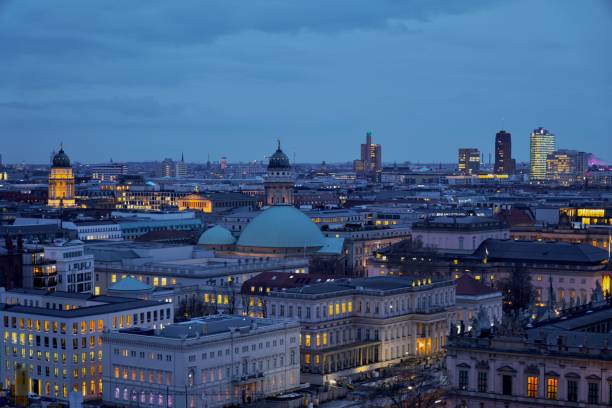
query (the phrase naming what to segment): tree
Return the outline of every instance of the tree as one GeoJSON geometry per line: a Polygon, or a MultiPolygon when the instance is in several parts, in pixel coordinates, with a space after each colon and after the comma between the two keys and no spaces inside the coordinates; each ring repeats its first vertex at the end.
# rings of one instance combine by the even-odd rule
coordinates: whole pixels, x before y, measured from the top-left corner
{"type": "Polygon", "coordinates": [[[520,266],[515,266],[506,277],[499,280],[498,289],[502,292],[503,300],[504,312],[509,313],[517,313],[521,310],[526,310],[531,306],[535,296],[535,292],[531,280],[531,276],[527,268],[520,266]]]}
{"type": "Polygon", "coordinates": [[[412,365],[393,367],[385,370],[385,378],[362,387],[370,406],[391,406],[395,408],[429,408],[442,407],[446,393],[446,389],[441,371],[430,368],[426,368],[420,365],[412,365]]]}

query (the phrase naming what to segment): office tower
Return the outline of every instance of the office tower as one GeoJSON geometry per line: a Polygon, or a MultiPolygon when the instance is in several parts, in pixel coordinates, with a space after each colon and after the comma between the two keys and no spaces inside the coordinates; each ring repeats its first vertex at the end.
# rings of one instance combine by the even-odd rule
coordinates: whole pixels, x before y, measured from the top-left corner
{"type": "Polygon", "coordinates": [[[173,160],[169,158],[167,158],[162,161],[161,166],[161,176],[164,177],[173,177],[175,174],[175,164],[173,160]]]}
{"type": "Polygon", "coordinates": [[[377,180],[382,170],[382,166],[381,145],[372,143],[372,132],[366,132],[366,143],[361,145],[361,154],[360,159],[354,161],[354,171],[360,176],[368,178],[373,180],[377,180]]]}
{"type": "Polygon", "coordinates": [[[458,168],[461,173],[466,174],[474,174],[478,172],[480,168],[480,151],[476,148],[460,148],[458,152],[458,168]]]}
{"type": "Polygon", "coordinates": [[[555,181],[563,185],[569,185],[583,182],[585,173],[588,168],[588,153],[574,150],[561,149],[555,151],[547,156],[546,180],[555,181]]]}
{"type": "Polygon", "coordinates": [[[264,180],[265,198],[266,205],[293,204],[294,188],[294,177],[288,157],[281,149],[279,140],[277,149],[274,154],[270,157],[267,169],[267,174],[264,180]]]}
{"type": "Polygon", "coordinates": [[[507,132],[505,130],[501,130],[495,134],[495,157],[494,172],[497,174],[513,174],[515,170],[514,160],[512,158],[512,154],[511,133],[507,132]]]}
{"type": "Polygon", "coordinates": [[[532,132],[530,138],[530,179],[537,182],[546,180],[546,168],[548,155],[554,152],[555,148],[555,136],[546,129],[539,127],[532,132]]]}
{"type": "Polygon", "coordinates": [[[175,176],[178,178],[182,178],[186,177],[187,173],[187,170],[186,165],[184,161],[184,156],[182,153],[181,157],[181,161],[176,162],[175,169],[175,176]]]}
{"type": "Polygon", "coordinates": [[[92,179],[103,181],[117,181],[121,176],[126,175],[128,170],[126,164],[115,163],[111,163],[107,164],[92,165],[90,169],[91,171],[92,179]]]}
{"type": "Polygon", "coordinates": [[[75,207],[75,182],[73,172],[69,158],[61,147],[59,151],[53,156],[48,183],[48,205],[55,208],[64,207],[75,207]]]}

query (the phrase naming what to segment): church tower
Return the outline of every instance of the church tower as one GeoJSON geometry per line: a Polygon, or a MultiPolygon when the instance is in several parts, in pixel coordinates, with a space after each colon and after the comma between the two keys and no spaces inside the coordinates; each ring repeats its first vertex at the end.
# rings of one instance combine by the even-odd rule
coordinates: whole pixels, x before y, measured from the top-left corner
{"type": "Polygon", "coordinates": [[[267,169],[267,174],[264,180],[265,196],[265,205],[293,205],[294,183],[294,177],[288,157],[281,149],[279,140],[277,151],[270,157],[267,169]]]}
{"type": "Polygon", "coordinates": [[[75,182],[73,172],[69,158],[61,147],[59,151],[53,156],[48,183],[48,206],[57,208],[62,207],[68,208],[75,206],[75,182]]]}

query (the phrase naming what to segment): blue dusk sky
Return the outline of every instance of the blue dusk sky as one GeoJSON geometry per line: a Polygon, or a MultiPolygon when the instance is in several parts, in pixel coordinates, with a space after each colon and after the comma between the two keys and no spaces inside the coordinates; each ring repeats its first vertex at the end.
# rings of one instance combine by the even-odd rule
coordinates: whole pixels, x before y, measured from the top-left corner
{"type": "Polygon", "coordinates": [[[27,0],[0,0],[0,150],[5,162],[45,163],[61,141],[72,160],[84,162],[177,159],[183,151],[187,161],[205,162],[209,153],[214,161],[225,155],[231,161],[262,159],[275,149],[276,139],[281,139],[285,151],[299,162],[348,161],[356,158],[366,131],[372,130],[375,142],[382,143],[384,162],[452,162],[459,147],[478,147],[487,155],[493,150],[494,134],[502,125],[513,134],[513,155],[520,161],[528,159],[529,132],[542,125],[557,135],[557,147],[591,151],[603,159],[612,160],[612,1],[608,0],[219,0],[143,1],[27,0]]]}

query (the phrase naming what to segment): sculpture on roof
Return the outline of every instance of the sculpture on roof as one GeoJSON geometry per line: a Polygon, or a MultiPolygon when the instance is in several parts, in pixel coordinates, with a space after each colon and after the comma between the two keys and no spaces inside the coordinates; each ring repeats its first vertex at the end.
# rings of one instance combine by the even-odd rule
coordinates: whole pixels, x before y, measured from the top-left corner
{"type": "Polygon", "coordinates": [[[496,326],[496,335],[500,336],[513,337],[525,337],[525,331],[520,317],[521,313],[520,312],[515,314],[507,314],[507,313],[502,316],[502,320],[500,324],[496,326]]]}
{"type": "Polygon", "coordinates": [[[601,306],[605,304],[606,300],[599,280],[596,280],[595,285],[596,283],[595,287],[592,292],[591,302],[593,307],[601,306]]]}

